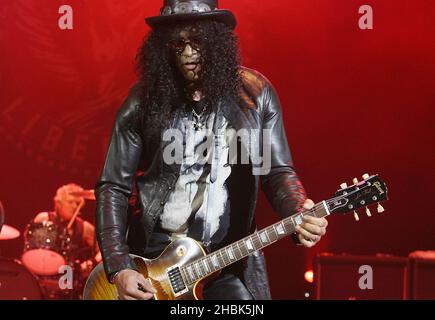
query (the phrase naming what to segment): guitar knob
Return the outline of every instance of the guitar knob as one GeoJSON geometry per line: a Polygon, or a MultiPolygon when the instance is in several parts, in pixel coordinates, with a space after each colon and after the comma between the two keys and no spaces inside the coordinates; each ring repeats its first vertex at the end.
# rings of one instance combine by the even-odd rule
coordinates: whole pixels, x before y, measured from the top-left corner
{"type": "Polygon", "coordinates": [[[354,213],[354,217],[356,221],[359,221],[359,217],[357,212],[355,210],[354,213]]]}
{"type": "Polygon", "coordinates": [[[377,210],[378,213],[381,213],[385,211],[385,210],[380,203],[378,203],[377,210]]]}
{"type": "Polygon", "coordinates": [[[341,189],[346,189],[347,187],[347,183],[344,183],[340,184],[341,189]]]}
{"type": "Polygon", "coordinates": [[[372,216],[370,211],[368,207],[366,207],[366,213],[368,217],[371,217],[372,216]]]}
{"type": "Polygon", "coordinates": [[[355,178],[353,180],[354,185],[358,184],[358,180],[359,179],[355,178]]]}
{"type": "Polygon", "coordinates": [[[367,174],[365,174],[361,177],[365,180],[366,180],[370,177],[369,174],[365,173],[367,174]]]}

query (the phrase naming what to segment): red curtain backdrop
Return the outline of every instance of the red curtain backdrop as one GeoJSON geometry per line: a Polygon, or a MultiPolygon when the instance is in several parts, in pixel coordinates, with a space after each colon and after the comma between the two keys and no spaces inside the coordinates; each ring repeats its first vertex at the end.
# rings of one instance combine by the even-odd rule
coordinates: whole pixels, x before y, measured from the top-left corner
{"type": "MultiPolygon", "coordinates": [[[[245,65],[258,70],[273,82],[280,96],[288,139],[298,172],[311,198],[316,201],[331,197],[341,183],[366,173],[379,174],[388,184],[391,200],[384,205],[386,212],[354,223],[352,216],[331,217],[327,235],[318,246],[310,250],[297,247],[284,240],[266,250],[273,297],[277,299],[304,299],[304,293],[313,291],[303,276],[316,253],[326,251],[334,253],[373,254],[380,253],[404,256],[417,249],[435,249],[434,211],[431,205],[434,175],[433,129],[435,98],[435,44],[434,40],[435,2],[428,0],[401,1],[385,0],[236,0],[222,0],[220,6],[235,11],[239,24],[236,31],[239,36],[245,65]],[[358,29],[358,8],[365,4],[373,6],[374,30],[358,29]]],[[[30,219],[39,212],[52,209],[52,197],[57,187],[68,182],[75,182],[92,189],[99,175],[115,113],[135,80],[134,59],[137,48],[149,29],[144,23],[144,17],[157,14],[161,0],[62,0],[7,0],[0,3],[0,196],[6,211],[6,223],[22,230],[30,219]],[[59,30],[59,6],[67,4],[73,8],[74,30],[59,30]]],[[[278,219],[261,194],[257,210],[257,223],[263,227],[278,219]]],[[[0,242],[1,255],[19,259],[23,244],[22,238],[0,242]]],[[[94,221],[95,204],[88,202],[83,214],[85,219],[94,221]]]]}

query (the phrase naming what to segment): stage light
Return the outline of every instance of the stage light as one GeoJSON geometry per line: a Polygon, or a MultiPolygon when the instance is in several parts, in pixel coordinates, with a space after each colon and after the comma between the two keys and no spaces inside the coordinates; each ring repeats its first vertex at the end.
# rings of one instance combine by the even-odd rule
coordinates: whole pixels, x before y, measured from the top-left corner
{"type": "Polygon", "coordinates": [[[309,270],[305,272],[304,277],[305,280],[310,283],[313,283],[314,279],[314,277],[313,270],[309,270]]]}

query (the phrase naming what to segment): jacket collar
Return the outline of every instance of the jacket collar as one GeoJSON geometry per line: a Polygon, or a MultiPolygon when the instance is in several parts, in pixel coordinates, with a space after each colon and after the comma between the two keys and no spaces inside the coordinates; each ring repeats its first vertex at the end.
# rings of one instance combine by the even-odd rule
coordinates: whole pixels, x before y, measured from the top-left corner
{"type": "Polygon", "coordinates": [[[237,131],[243,128],[248,130],[254,128],[258,127],[258,120],[255,119],[252,112],[248,112],[248,109],[240,107],[237,102],[232,99],[230,99],[220,103],[220,108],[218,109],[221,113],[227,120],[236,131],[237,131]]]}

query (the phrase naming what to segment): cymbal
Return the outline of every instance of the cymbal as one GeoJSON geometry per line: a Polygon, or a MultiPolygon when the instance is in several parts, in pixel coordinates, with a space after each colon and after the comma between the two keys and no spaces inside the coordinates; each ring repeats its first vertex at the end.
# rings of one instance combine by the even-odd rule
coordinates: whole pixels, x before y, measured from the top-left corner
{"type": "Polygon", "coordinates": [[[3,226],[0,233],[0,240],[10,240],[18,238],[20,236],[20,232],[16,229],[12,227],[7,225],[3,225],[3,226]]]}
{"type": "Polygon", "coordinates": [[[71,192],[68,194],[75,196],[82,197],[87,200],[96,200],[95,196],[95,192],[92,188],[91,190],[85,190],[81,191],[71,192]]]}

